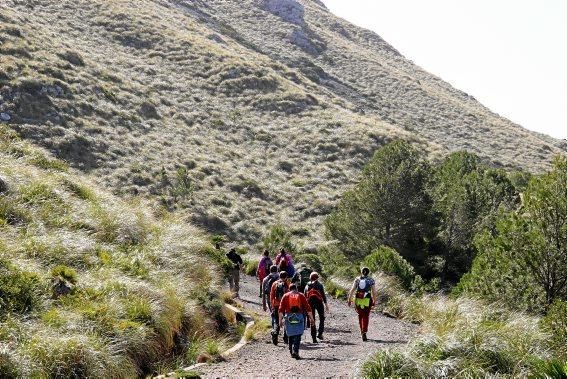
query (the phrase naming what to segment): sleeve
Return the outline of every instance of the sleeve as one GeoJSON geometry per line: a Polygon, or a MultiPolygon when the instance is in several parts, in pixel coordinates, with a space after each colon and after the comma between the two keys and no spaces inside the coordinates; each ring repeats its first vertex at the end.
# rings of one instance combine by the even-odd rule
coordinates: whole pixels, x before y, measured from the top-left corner
{"type": "Polygon", "coordinates": [[[239,264],[243,264],[243,260],[241,256],[239,255],[237,255],[238,262],[239,264]]]}
{"type": "Polygon", "coordinates": [[[319,283],[320,287],[320,291],[321,293],[323,298],[323,302],[326,304],[327,303],[327,299],[324,286],[322,285],[324,284],[319,283]]]}

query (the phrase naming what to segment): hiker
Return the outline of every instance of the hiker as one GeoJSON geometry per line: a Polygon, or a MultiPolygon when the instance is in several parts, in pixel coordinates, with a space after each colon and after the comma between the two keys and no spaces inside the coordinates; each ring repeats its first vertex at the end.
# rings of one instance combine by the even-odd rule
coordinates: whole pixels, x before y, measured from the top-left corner
{"type": "Polygon", "coordinates": [[[278,267],[279,272],[280,271],[286,271],[287,274],[289,278],[293,278],[295,274],[295,269],[291,256],[286,252],[284,248],[281,248],[280,252],[276,257],[276,262],[275,262],[278,267]]]}
{"type": "Polygon", "coordinates": [[[266,311],[269,309],[272,313],[272,305],[270,299],[270,293],[273,283],[277,281],[280,277],[275,264],[270,267],[270,272],[268,276],[265,277],[262,283],[263,291],[262,298],[262,302],[263,310],[266,311]]]}
{"type": "Polygon", "coordinates": [[[229,269],[229,273],[228,278],[230,290],[233,294],[233,297],[238,298],[239,296],[239,289],[240,269],[243,262],[241,256],[237,253],[235,248],[233,248],[225,255],[231,262],[233,266],[229,269]]]}
{"type": "Polygon", "coordinates": [[[310,279],[310,276],[313,271],[310,268],[309,269],[305,263],[300,263],[299,268],[296,272],[292,280],[292,283],[297,283],[299,292],[303,293],[305,288],[308,283],[310,279]]]}
{"type": "Polygon", "coordinates": [[[270,269],[273,263],[272,262],[271,258],[269,256],[269,252],[268,250],[264,250],[262,259],[260,261],[257,268],[256,272],[256,276],[260,283],[260,293],[259,297],[261,298],[263,295],[263,280],[267,277],[270,272],[270,269]]]}
{"type": "Polygon", "coordinates": [[[317,339],[323,340],[324,325],[325,317],[325,310],[329,313],[329,308],[323,284],[319,282],[319,274],[313,271],[310,275],[310,280],[305,287],[304,292],[312,311],[312,321],[310,324],[313,343],[317,343],[317,339]],[[315,322],[315,314],[317,311],[319,318],[319,328],[317,329],[315,322]]]}
{"type": "MultiPolygon", "coordinates": [[[[278,338],[280,331],[279,312],[279,308],[281,301],[283,297],[289,290],[289,283],[286,271],[281,271],[279,275],[279,279],[273,283],[270,292],[270,300],[272,307],[271,317],[272,321],[272,330],[271,335],[273,344],[276,345],[278,344],[278,338]]],[[[283,339],[286,344],[288,341],[288,337],[284,329],[283,339]]]]}
{"type": "Polygon", "coordinates": [[[291,357],[296,359],[300,359],[299,352],[301,338],[305,329],[305,314],[307,314],[310,321],[313,325],[314,321],[312,318],[312,310],[306,298],[302,293],[298,292],[298,286],[295,284],[291,284],[289,289],[290,291],[284,295],[280,303],[279,310],[279,323],[280,327],[284,327],[284,319],[285,321],[285,327],[288,337],[288,344],[291,357]]]}
{"type": "Polygon", "coordinates": [[[361,270],[361,277],[356,278],[349,293],[348,300],[348,306],[351,307],[353,296],[355,296],[355,307],[358,314],[361,333],[363,341],[367,341],[367,335],[369,322],[369,318],[372,307],[376,304],[376,296],[375,281],[368,276],[370,272],[369,268],[363,267],[361,270]]]}

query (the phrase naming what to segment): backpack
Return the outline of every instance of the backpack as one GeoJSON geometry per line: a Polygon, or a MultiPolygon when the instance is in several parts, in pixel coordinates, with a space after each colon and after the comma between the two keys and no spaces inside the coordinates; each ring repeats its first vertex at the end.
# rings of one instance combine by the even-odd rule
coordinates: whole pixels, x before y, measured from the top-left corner
{"type": "Polygon", "coordinates": [[[289,307],[291,312],[294,313],[300,313],[302,309],[302,305],[300,296],[302,296],[298,293],[291,293],[289,296],[289,307]]]}
{"type": "Polygon", "coordinates": [[[358,281],[357,292],[360,292],[366,294],[370,293],[371,285],[372,285],[370,280],[366,277],[360,277],[358,281]]]}
{"type": "Polygon", "coordinates": [[[270,271],[270,267],[274,264],[273,263],[271,259],[272,258],[266,257],[265,262],[264,260],[264,264],[265,272],[266,276],[269,275],[270,271]]]}
{"type": "Polygon", "coordinates": [[[369,307],[373,304],[370,291],[373,284],[374,284],[371,278],[361,276],[358,280],[357,290],[355,297],[355,305],[363,309],[369,307]]]}
{"type": "Polygon", "coordinates": [[[305,286],[309,283],[310,279],[310,275],[312,272],[313,271],[305,267],[300,271],[299,272],[299,280],[300,278],[299,284],[300,288],[305,288],[305,286]]]}
{"type": "Polygon", "coordinates": [[[286,284],[283,280],[280,280],[276,285],[276,290],[275,295],[277,300],[280,301],[284,295],[287,291],[286,284]]]}
{"type": "Polygon", "coordinates": [[[309,282],[307,285],[308,290],[306,295],[308,300],[311,301],[315,299],[321,302],[322,303],[324,302],[323,297],[321,293],[322,292],[315,288],[315,282],[309,282]]]}
{"type": "Polygon", "coordinates": [[[285,258],[281,259],[280,258],[278,269],[278,271],[287,271],[288,263],[287,259],[285,258]]]}
{"type": "Polygon", "coordinates": [[[273,284],[275,282],[279,279],[279,276],[275,275],[269,275],[264,287],[264,293],[269,297],[270,292],[273,284]]]}
{"type": "Polygon", "coordinates": [[[271,259],[268,257],[264,257],[260,263],[258,267],[258,275],[261,279],[262,278],[266,277],[270,272],[269,270],[272,263],[271,259]]]}

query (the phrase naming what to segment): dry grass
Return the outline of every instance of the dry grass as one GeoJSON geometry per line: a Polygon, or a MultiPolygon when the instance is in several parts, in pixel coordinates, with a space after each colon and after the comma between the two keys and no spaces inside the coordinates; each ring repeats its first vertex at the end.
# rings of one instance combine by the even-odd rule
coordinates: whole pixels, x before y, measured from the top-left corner
{"type": "Polygon", "coordinates": [[[458,149],[470,149],[490,161],[541,169],[558,150],[556,141],[529,133],[492,114],[475,101],[405,60],[380,38],[332,16],[315,2],[302,0],[302,22],[286,22],[287,15],[273,15],[255,0],[190,2],[177,0],[20,1],[9,0],[0,6],[0,42],[0,91],[4,100],[0,110],[13,116],[10,125],[24,136],[45,147],[117,193],[157,199],[170,208],[190,208],[192,216],[201,226],[254,244],[274,219],[311,230],[310,238],[319,239],[322,220],[377,147],[394,138],[404,138],[429,151],[433,157],[458,149]],[[194,195],[174,200],[172,188],[178,168],[186,168],[194,186],[194,195]]]}
{"type": "Polygon", "coordinates": [[[39,156],[44,162],[50,156],[18,139],[12,132],[0,125],[0,179],[9,188],[0,195],[0,266],[2,277],[12,279],[0,281],[0,376],[15,377],[130,377],[161,372],[191,362],[188,350],[192,343],[200,346],[196,354],[213,349],[212,344],[204,344],[203,340],[216,340],[224,331],[217,288],[219,279],[218,270],[208,257],[207,250],[211,248],[203,234],[178,216],[161,216],[140,200],[126,201],[120,200],[99,189],[90,181],[79,179],[76,174],[56,165],[46,169],[44,164],[37,164],[39,156]],[[52,286],[61,280],[71,287],[67,295],[56,295],[52,286]]]}

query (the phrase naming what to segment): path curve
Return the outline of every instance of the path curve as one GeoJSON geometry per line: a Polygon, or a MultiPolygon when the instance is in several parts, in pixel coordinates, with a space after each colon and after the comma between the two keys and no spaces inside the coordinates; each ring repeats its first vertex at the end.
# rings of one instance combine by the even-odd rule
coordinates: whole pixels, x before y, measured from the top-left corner
{"type": "MultiPolygon", "coordinates": [[[[337,378],[353,377],[356,370],[370,355],[383,348],[404,345],[417,332],[417,327],[409,323],[386,317],[380,314],[372,314],[370,329],[368,335],[369,341],[365,342],[361,340],[356,313],[352,308],[348,308],[344,301],[329,298],[331,311],[326,320],[325,340],[313,345],[309,332],[304,334],[300,351],[302,359],[298,361],[291,358],[287,349],[281,340],[277,347],[272,344],[268,333],[259,337],[258,341],[246,345],[226,361],[198,368],[204,378],[221,378],[292,377],[337,378]]],[[[240,302],[245,308],[256,311],[261,311],[261,300],[258,296],[259,284],[254,277],[241,276],[240,302]]]]}

